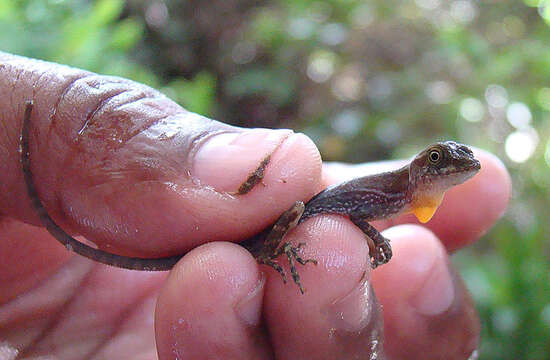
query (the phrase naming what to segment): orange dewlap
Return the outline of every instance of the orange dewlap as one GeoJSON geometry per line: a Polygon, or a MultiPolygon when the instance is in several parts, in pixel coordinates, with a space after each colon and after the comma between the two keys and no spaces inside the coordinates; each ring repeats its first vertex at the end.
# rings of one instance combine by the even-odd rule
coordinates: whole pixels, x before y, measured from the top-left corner
{"type": "Polygon", "coordinates": [[[436,195],[422,197],[417,199],[413,202],[411,211],[417,218],[421,223],[425,223],[429,221],[433,216],[438,207],[441,204],[444,194],[445,193],[435,194],[436,195]]]}

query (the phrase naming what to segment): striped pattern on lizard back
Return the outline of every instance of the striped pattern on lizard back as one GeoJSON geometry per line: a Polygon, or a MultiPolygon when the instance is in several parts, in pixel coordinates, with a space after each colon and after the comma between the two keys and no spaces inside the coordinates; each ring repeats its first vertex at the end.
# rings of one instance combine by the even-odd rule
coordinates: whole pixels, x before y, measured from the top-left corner
{"type": "Polygon", "coordinates": [[[334,187],[329,187],[312,198],[306,205],[304,212],[298,222],[301,223],[309,218],[323,213],[338,214],[348,216],[352,214],[360,216],[365,222],[389,217],[400,214],[407,206],[410,201],[408,194],[408,166],[398,170],[354,179],[334,187]]]}

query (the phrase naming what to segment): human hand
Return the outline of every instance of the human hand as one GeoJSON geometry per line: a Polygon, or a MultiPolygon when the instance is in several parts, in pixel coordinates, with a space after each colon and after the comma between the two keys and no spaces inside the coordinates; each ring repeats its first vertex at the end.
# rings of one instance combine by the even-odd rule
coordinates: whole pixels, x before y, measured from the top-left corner
{"type": "Polygon", "coordinates": [[[77,70],[0,53],[0,88],[5,95],[0,101],[1,142],[0,221],[0,305],[0,353],[18,350],[21,357],[44,355],[75,359],[87,357],[149,359],[194,358],[368,358],[370,347],[380,343],[383,325],[386,333],[386,352],[390,357],[459,358],[476,347],[479,325],[467,293],[447,265],[445,248],[454,250],[474,240],[496,220],[506,206],[510,184],[505,170],[495,158],[481,154],[482,171],[471,181],[451,191],[429,227],[444,240],[444,246],[425,228],[414,226],[392,228],[386,235],[393,241],[394,259],[371,273],[367,262],[368,248],[361,232],[343,217],[321,216],[308,221],[287,236],[290,241],[307,241],[304,253],[319,260],[319,266],[299,267],[306,293],[302,296],[293,284],[283,285],[278,274],[259,265],[242,247],[222,240],[240,241],[264,228],[297,199],[308,199],[330,181],[330,169],[322,179],[320,157],[313,143],[304,136],[283,130],[243,130],[195,116],[148,88],[116,78],[106,78],[77,70]],[[40,195],[54,219],[65,229],[92,239],[104,250],[128,255],[154,257],[177,254],[208,241],[219,241],[194,248],[168,274],[122,270],[95,263],[66,251],[44,229],[23,223],[39,224],[26,194],[19,163],[18,140],[25,100],[34,100],[31,140],[32,167],[40,195]],[[245,196],[230,195],[267,154],[272,154],[263,182],[245,196]],[[372,290],[371,284],[384,308],[384,322],[372,290]]]}

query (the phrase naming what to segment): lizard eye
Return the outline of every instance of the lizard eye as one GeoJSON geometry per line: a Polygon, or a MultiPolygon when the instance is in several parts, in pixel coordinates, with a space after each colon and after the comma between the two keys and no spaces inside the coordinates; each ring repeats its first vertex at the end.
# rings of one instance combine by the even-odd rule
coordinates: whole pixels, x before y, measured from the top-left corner
{"type": "Polygon", "coordinates": [[[438,149],[433,149],[429,151],[428,156],[429,162],[433,164],[438,164],[440,161],[442,157],[441,151],[438,149]]]}

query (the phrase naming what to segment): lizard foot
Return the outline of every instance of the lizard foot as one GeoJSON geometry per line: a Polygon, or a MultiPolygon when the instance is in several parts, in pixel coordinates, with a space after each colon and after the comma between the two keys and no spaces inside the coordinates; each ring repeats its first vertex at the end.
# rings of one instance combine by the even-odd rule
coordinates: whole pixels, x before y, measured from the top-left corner
{"type": "Polygon", "coordinates": [[[302,294],[304,294],[304,290],[300,280],[300,277],[295,266],[294,260],[302,265],[306,265],[308,263],[312,263],[317,265],[317,260],[313,259],[303,259],[297,252],[299,248],[306,243],[300,243],[295,247],[291,245],[291,244],[287,242],[281,248],[286,255],[288,259],[290,267],[291,274],[294,282],[298,285],[302,294]]]}
{"type": "Polygon", "coordinates": [[[298,253],[299,248],[305,244],[301,243],[296,246],[292,246],[292,244],[287,242],[280,247],[269,257],[263,257],[256,260],[261,263],[269,266],[276,270],[281,276],[284,283],[286,284],[287,280],[285,272],[283,268],[279,265],[275,259],[280,255],[284,253],[289,261],[290,270],[293,280],[298,286],[302,294],[304,294],[304,289],[300,281],[300,277],[296,268],[295,261],[302,265],[306,265],[308,263],[312,263],[317,265],[317,260],[313,259],[305,259],[301,257],[298,253]]]}
{"type": "Polygon", "coordinates": [[[391,259],[392,255],[392,251],[391,246],[389,242],[389,239],[383,238],[383,242],[377,244],[374,250],[374,254],[370,254],[371,260],[371,265],[373,269],[374,269],[380,265],[386,264],[391,259]]]}

